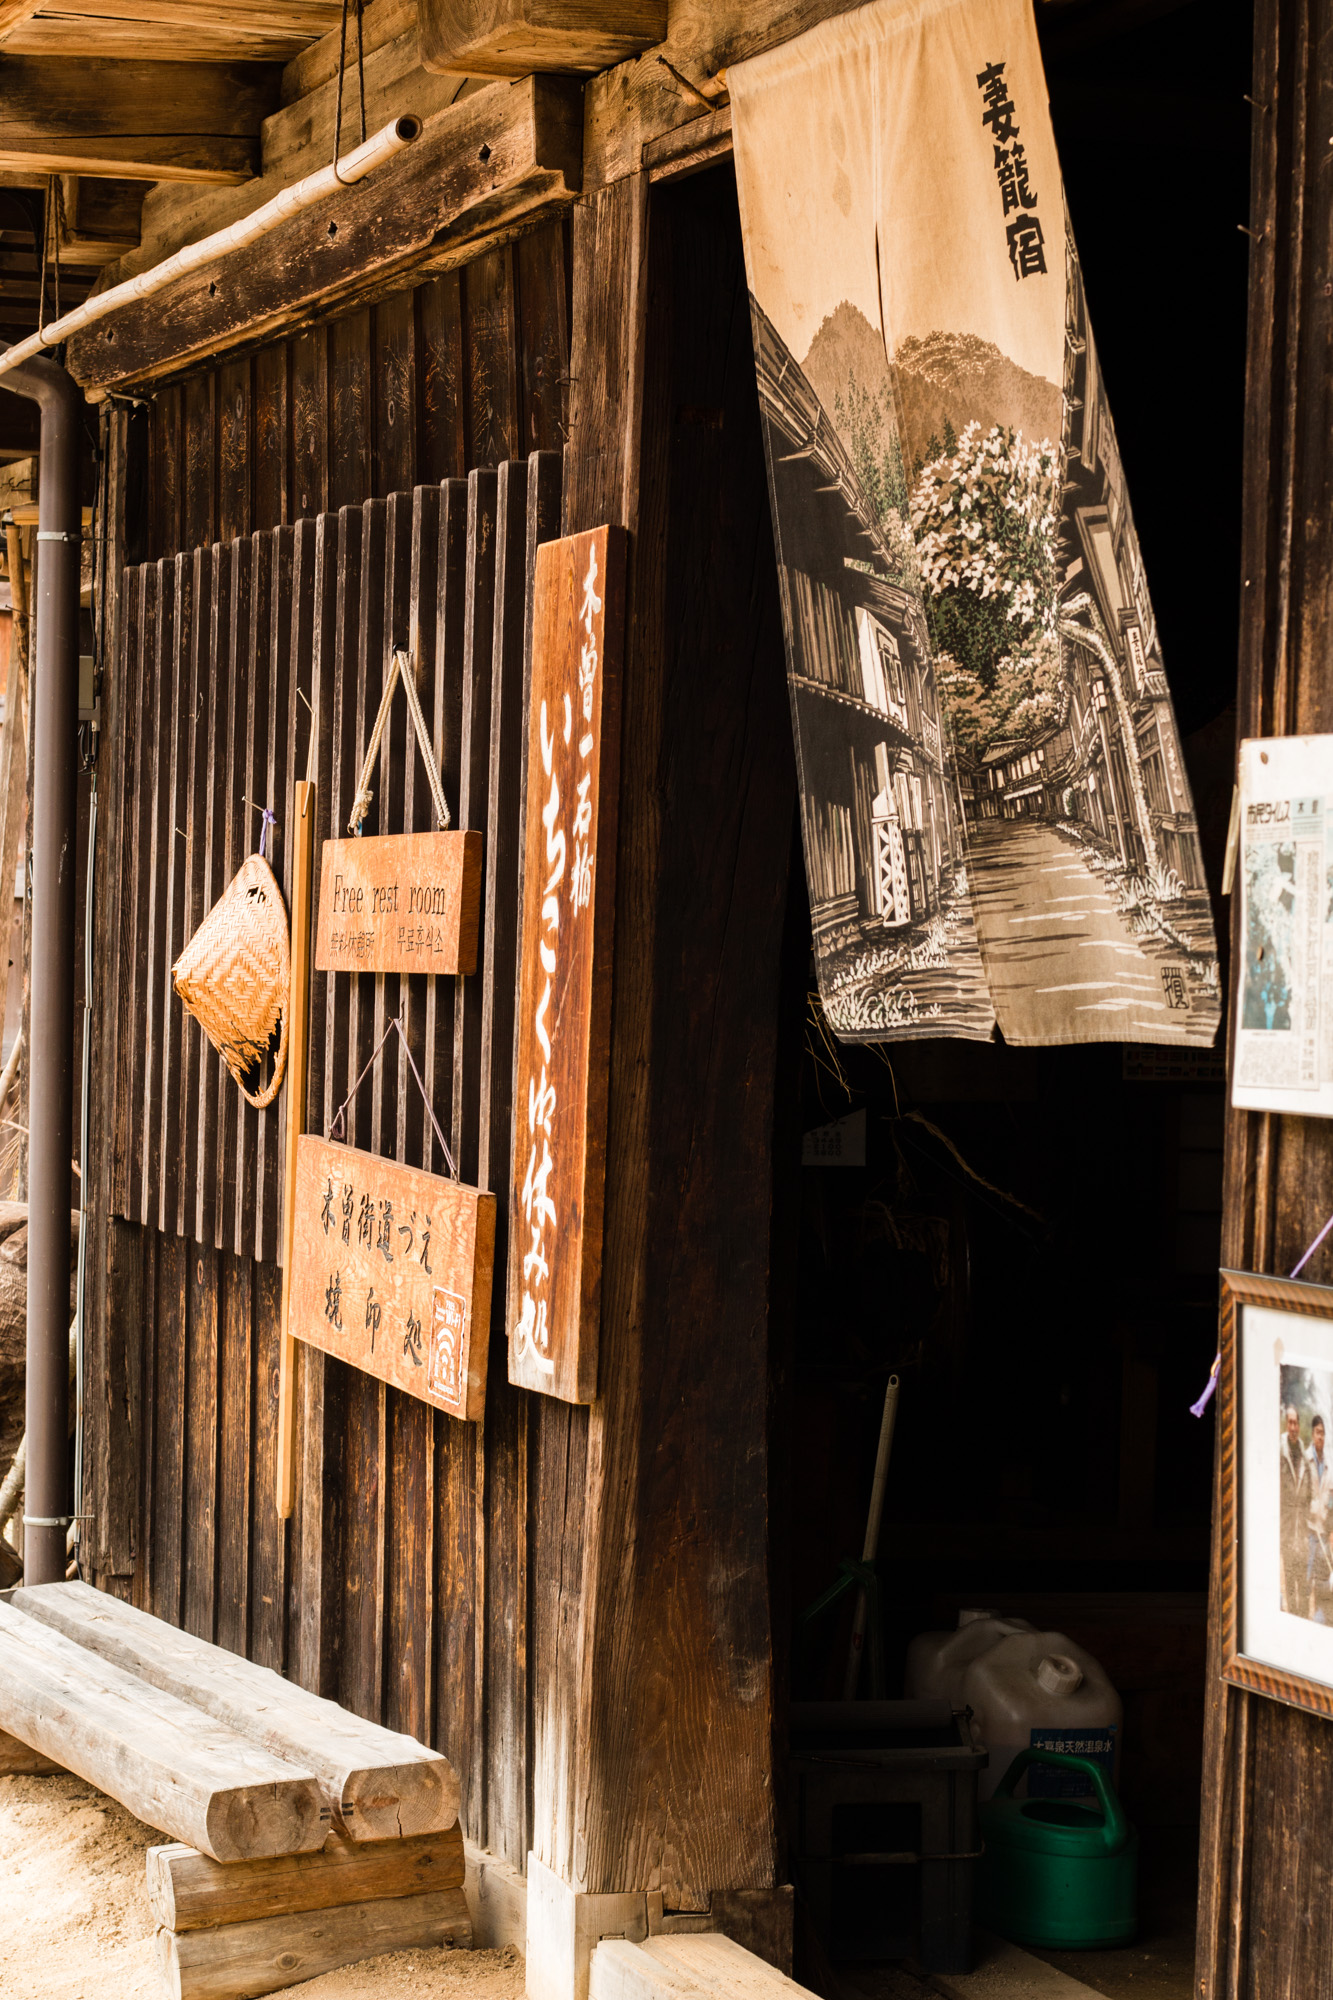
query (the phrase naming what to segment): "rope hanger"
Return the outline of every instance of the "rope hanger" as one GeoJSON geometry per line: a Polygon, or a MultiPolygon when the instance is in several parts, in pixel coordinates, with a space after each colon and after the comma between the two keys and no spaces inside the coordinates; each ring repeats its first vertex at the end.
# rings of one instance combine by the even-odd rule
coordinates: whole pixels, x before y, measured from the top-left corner
{"type": "Polygon", "coordinates": [[[327,1138],[343,1143],[347,1142],[346,1113],[366,1077],[377,1062],[390,1035],[396,1031],[401,1042],[452,1178],[459,1180],[458,1170],[449,1146],[445,1138],[413,1053],[400,1015],[390,1018],[383,1034],[327,1129],[327,1138]]]}
{"type": "Polygon", "coordinates": [[[395,648],[379,709],[370,737],[348,823],[348,832],[360,837],[363,822],[374,797],[370,780],[388,718],[394,692],[401,677],[431,789],[439,831],[449,829],[451,818],[416,687],[412,660],[405,648],[395,648]]]}

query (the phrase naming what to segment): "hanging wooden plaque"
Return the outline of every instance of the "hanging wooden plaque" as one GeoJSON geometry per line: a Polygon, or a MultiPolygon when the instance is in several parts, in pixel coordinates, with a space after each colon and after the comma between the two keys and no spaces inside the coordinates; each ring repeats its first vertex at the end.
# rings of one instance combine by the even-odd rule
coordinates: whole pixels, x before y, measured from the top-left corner
{"type": "Polygon", "coordinates": [[[620,690],[626,537],[620,528],[606,527],[539,546],[536,558],[533,650],[527,731],[525,824],[515,1066],[514,1139],[507,1301],[510,1381],[569,1401],[590,1402],[596,1394],[619,767],[620,690]]]}
{"type": "Polygon", "coordinates": [[[290,1334],[460,1418],[479,1420],[484,1402],[495,1228],[495,1197],[455,1181],[307,1134],[298,1140],[290,1334]]]}
{"type": "Polygon", "coordinates": [[[476,970],[483,836],[478,830],[369,836],[326,841],[323,846],[315,964],[322,971],[469,974],[476,970]]]}

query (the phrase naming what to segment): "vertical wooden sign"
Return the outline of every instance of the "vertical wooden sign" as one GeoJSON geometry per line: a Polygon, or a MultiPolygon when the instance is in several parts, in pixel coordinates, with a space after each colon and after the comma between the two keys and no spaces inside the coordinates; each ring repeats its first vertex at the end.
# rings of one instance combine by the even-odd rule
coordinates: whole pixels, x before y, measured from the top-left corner
{"type": "Polygon", "coordinates": [[[605,527],[542,545],[536,555],[533,652],[527,727],[525,824],[515,1057],[514,1143],[507,1303],[510,1381],[569,1401],[591,1402],[596,1392],[602,1249],[626,536],[621,528],[605,527]]]}

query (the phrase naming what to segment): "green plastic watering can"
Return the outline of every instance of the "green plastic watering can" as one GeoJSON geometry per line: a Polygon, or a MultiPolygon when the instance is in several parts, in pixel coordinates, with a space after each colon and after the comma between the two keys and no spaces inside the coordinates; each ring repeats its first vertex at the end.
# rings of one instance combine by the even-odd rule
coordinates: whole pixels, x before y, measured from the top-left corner
{"type": "Polygon", "coordinates": [[[979,1816],[984,1847],[980,1873],[977,1921],[1015,1943],[1054,1949],[1092,1949],[1122,1946],[1132,1941],[1137,1929],[1138,1836],[1128,1822],[1102,1765],[1089,1758],[1040,1749],[1020,1751],[979,1816]],[[1078,1773],[1091,1780],[1097,1802],[1046,1796],[1015,1799],[1013,1790],[1024,1771],[1034,1763],[1078,1773]]]}

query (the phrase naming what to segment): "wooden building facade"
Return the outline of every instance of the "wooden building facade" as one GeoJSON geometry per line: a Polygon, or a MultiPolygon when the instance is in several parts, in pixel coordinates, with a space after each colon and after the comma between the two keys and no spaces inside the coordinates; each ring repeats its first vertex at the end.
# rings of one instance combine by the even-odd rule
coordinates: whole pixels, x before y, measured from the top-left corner
{"type": "MultiPolygon", "coordinates": [[[[837,1],[653,9],[620,43],[594,34],[552,75],[507,82],[425,64],[440,7],[371,0],[365,82],[370,121],[423,115],[430,163],[401,193],[401,233],[349,196],[336,277],[323,210],[290,267],[233,261],[116,321],[115,344],[82,334],[67,357],[94,404],[107,586],[101,654],[81,1572],[100,1587],[444,1750],[460,1771],[467,1836],[533,1880],[537,1863],[572,1897],[647,1896],[662,1916],[706,1913],[780,1957],[789,1949],[791,1854],[785,1780],[793,1441],[793,1280],[807,928],[781,618],[731,148],[724,68],[842,9],[837,1]],[[389,1021],[400,1016],[464,1176],[508,1200],[524,686],[537,546],[606,523],[630,533],[598,1397],[583,1407],[509,1385],[503,1284],[496,1283],[485,1419],[466,1425],[313,1350],[299,1349],[294,1515],[276,1511],[283,1105],[246,1110],[171,999],[169,964],[274,812],[276,873],[290,891],[289,819],[296,780],[316,779],[319,839],[341,832],[392,644],[410,644],[456,824],[486,834],[482,955],[475,975],[314,977],[307,1129],[324,1133],[347,1096],[356,1142],[417,1165],[439,1161],[406,1065],[395,1052],[357,1083],[389,1021]]],[[[1256,0],[1240,733],[1330,729],[1323,673],[1330,459],[1325,412],[1333,10],[1322,0],[1256,0]]],[[[1333,2000],[1333,1803],[1325,1722],[1224,1685],[1209,1661],[1196,1993],[1204,2000],[1333,2000]]],[[[130,273],[326,163],[332,130],[337,10],[322,30],[248,51],[258,80],[195,146],[157,128],[91,165],[108,187],[147,186],[140,243],[104,232],[130,273]]],[[[1229,1114],[1224,1262],[1287,1270],[1333,1204],[1328,1135],[1316,1122],[1229,1114]]],[[[55,139],[33,78],[49,32],[38,14],[0,73],[0,164],[16,180],[53,158],[88,162],[91,96],[74,94],[55,139]]],[[[382,753],[371,831],[430,826],[430,804],[400,711],[382,753]]],[[[1096,15],[1170,12],[1124,0],[1038,0],[1076,43],[1096,15]]],[[[956,805],[940,789],[920,827],[938,874],[957,844],[956,805]]],[[[828,901],[848,892],[848,841],[829,862],[828,901]]],[[[912,733],[938,757],[938,718],[914,713],[912,733]]],[[[96,25],[61,57],[92,62],[96,25]]]]}
{"type": "MultiPolygon", "coordinates": [[[[126,559],[106,680],[97,948],[108,995],[95,1047],[97,1170],[89,1317],[86,1572],[104,1587],[444,1749],[461,1771],[468,1836],[523,1870],[531,1851],[584,1892],[653,1888],[669,1910],[704,1911],[715,1893],[778,1887],[766,1522],[769,1169],[781,939],[795,804],[774,577],[737,225],[705,183],[654,194],[654,257],[643,259],[648,190],[638,175],[595,205],[329,326],[190,374],[112,418],[116,521],[126,559]],[[487,833],[484,963],[461,981],[362,976],[350,1000],[317,974],[308,1129],[325,1129],[392,1014],[401,1008],[465,1176],[508,1196],[520,698],[531,553],[539,537],[651,511],[654,526],[636,575],[625,755],[602,1364],[609,1391],[589,1412],[509,1387],[499,1285],[485,1422],[458,1423],[310,1349],[300,1349],[297,1508],[289,1524],[274,1509],[281,1273],[275,1261],[282,1115],[198,1097],[217,1062],[198,1063],[197,1027],[174,1028],[165,968],[259,831],[259,800],[275,802],[277,874],[288,868],[283,823],[317,713],[320,833],[339,830],[393,637],[435,656],[422,684],[459,823],[487,833]],[[607,302],[587,284],[607,232],[642,261],[632,334],[660,446],[642,471],[623,465],[627,383],[581,398],[571,378],[571,286],[584,371],[602,370],[607,302]],[[744,1468],[716,1451],[720,1410],[731,1440],[748,1433],[744,1468]],[[720,1607],[710,1578],[729,1541],[735,1577],[720,1607]],[[578,454],[565,439],[602,419],[606,432],[578,454]],[[696,1254],[681,1270],[674,1244],[688,1226],[696,1254]],[[719,1320],[746,1331],[734,1344],[710,1337],[719,1320]],[[730,560],[700,591],[719,543],[730,560]],[[748,874],[739,930],[731,896],[748,874]]],[[[353,1100],[356,1142],[420,1160],[423,1115],[397,1059],[353,1100]]],[[[381,827],[430,823],[424,783],[404,799],[402,717],[388,755],[381,827]]]]}

